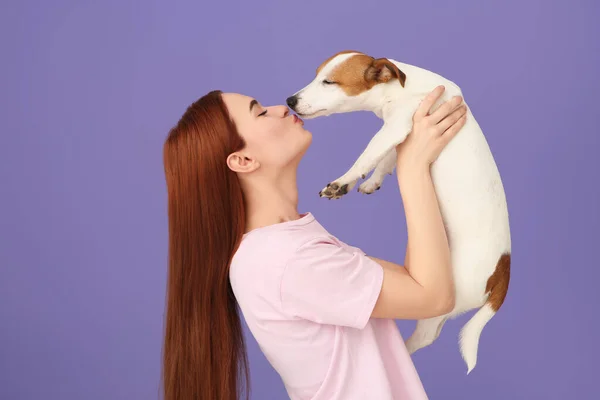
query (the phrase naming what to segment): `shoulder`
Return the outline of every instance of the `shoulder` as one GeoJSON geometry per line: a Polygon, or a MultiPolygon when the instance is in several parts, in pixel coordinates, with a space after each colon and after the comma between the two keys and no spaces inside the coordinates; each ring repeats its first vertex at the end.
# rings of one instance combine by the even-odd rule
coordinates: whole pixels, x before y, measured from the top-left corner
{"type": "Polygon", "coordinates": [[[306,213],[299,219],[272,225],[256,229],[244,235],[241,243],[233,258],[233,264],[245,263],[260,260],[261,264],[268,263],[279,263],[284,262],[297,250],[309,242],[316,239],[330,236],[328,232],[323,228],[311,213],[306,213]]]}
{"type": "Polygon", "coordinates": [[[287,264],[300,253],[308,249],[312,249],[320,243],[334,243],[336,239],[324,229],[311,213],[307,213],[297,220],[285,222],[268,226],[251,231],[244,236],[232,259],[230,267],[230,277],[233,286],[242,282],[244,286],[248,286],[248,282],[259,280],[263,281],[275,279],[280,275],[287,264]]]}
{"type": "Polygon", "coordinates": [[[282,275],[283,271],[290,263],[301,264],[315,262],[346,254],[365,256],[364,252],[357,247],[351,246],[343,242],[326,230],[311,213],[306,213],[300,219],[273,225],[257,229],[246,234],[232,259],[230,267],[230,276],[233,285],[237,281],[247,283],[254,280],[272,279],[282,275]]]}
{"type": "Polygon", "coordinates": [[[279,308],[281,297],[281,286],[286,272],[293,271],[300,267],[302,269],[324,262],[330,262],[339,256],[342,249],[350,249],[327,231],[310,213],[306,213],[300,219],[273,225],[254,230],[245,235],[232,258],[229,271],[229,277],[232,289],[240,305],[250,314],[257,307],[264,311],[266,307],[270,309],[279,308]]]}

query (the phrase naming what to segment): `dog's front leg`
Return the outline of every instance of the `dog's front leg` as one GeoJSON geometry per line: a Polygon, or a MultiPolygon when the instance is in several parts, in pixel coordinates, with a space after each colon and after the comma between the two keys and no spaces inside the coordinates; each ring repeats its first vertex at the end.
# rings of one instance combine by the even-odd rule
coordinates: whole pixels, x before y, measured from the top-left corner
{"type": "Polygon", "coordinates": [[[366,175],[392,151],[395,153],[395,147],[404,141],[411,129],[412,125],[412,113],[405,112],[398,115],[389,122],[386,122],[380,130],[371,140],[366,148],[353,165],[345,174],[327,185],[319,194],[322,197],[332,198],[336,199],[340,198],[351,190],[360,178],[364,179],[366,175]]]}
{"type": "Polygon", "coordinates": [[[377,190],[381,187],[386,175],[391,175],[395,168],[397,160],[397,153],[395,148],[392,148],[377,165],[374,170],[371,176],[364,182],[359,186],[358,191],[365,194],[370,194],[377,190]]]}

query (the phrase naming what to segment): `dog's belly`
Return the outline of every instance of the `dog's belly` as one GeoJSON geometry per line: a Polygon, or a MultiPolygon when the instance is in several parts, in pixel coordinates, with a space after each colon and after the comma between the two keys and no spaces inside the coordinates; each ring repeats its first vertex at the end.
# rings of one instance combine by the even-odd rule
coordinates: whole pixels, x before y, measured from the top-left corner
{"type": "Polygon", "coordinates": [[[485,289],[489,278],[493,273],[501,255],[511,251],[510,228],[505,194],[500,175],[492,154],[482,132],[473,115],[469,111],[468,122],[442,153],[432,168],[432,178],[434,182],[449,241],[457,295],[455,313],[481,306],[486,300],[485,289]]]}

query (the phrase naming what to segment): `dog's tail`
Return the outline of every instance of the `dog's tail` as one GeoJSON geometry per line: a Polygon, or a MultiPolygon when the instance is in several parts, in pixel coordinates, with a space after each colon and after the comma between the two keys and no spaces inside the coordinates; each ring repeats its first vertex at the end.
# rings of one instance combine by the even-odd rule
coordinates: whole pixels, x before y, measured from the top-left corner
{"type": "Polygon", "coordinates": [[[463,359],[467,365],[467,375],[473,370],[476,364],[478,347],[480,336],[485,326],[493,317],[501,307],[507,294],[510,277],[510,270],[511,258],[510,253],[505,253],[500,258],[497,263],[495,272],[489,277],[486,287],[486,292],[489,296],[486,302],[463,327],[460,332],[460,351],[463,359]]]}

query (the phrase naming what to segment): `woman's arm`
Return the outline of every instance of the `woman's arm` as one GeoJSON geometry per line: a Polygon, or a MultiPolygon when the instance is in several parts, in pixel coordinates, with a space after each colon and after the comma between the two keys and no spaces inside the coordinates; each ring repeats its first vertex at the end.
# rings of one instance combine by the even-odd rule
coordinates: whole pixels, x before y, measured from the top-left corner
{"type": "Polygon", "coordinates": [[[407,253],[404,267],[390,262],[372,258],[384,268],[384,275],[382,288],[372,314],[375,318],[420,319],[442,315],[452,310],[454,306],[454,288],[448,243],[429,167],[444,147],[464,125],[466,109],[458,107],[463,100],[459,97],[444,104],[433,115],[428,115],[429,110],[443,92],[439,87],[425,99],[415,114],[412,134],[398,147],[397,175],[406,216],[408,235],[407,253]]]}
{"type": "Polygon", "coordinates": [[[409,239],[405,267],[383,260],[372,258],[384,268],[384,276],[382,289],[372,314],[375,318],[420,319],[442,315],[452,310],[454,303],[454,289],[447,240],[431,178],[424,177],[413,181],[402,182],[401,191],[405,207],[409,239]]]}

